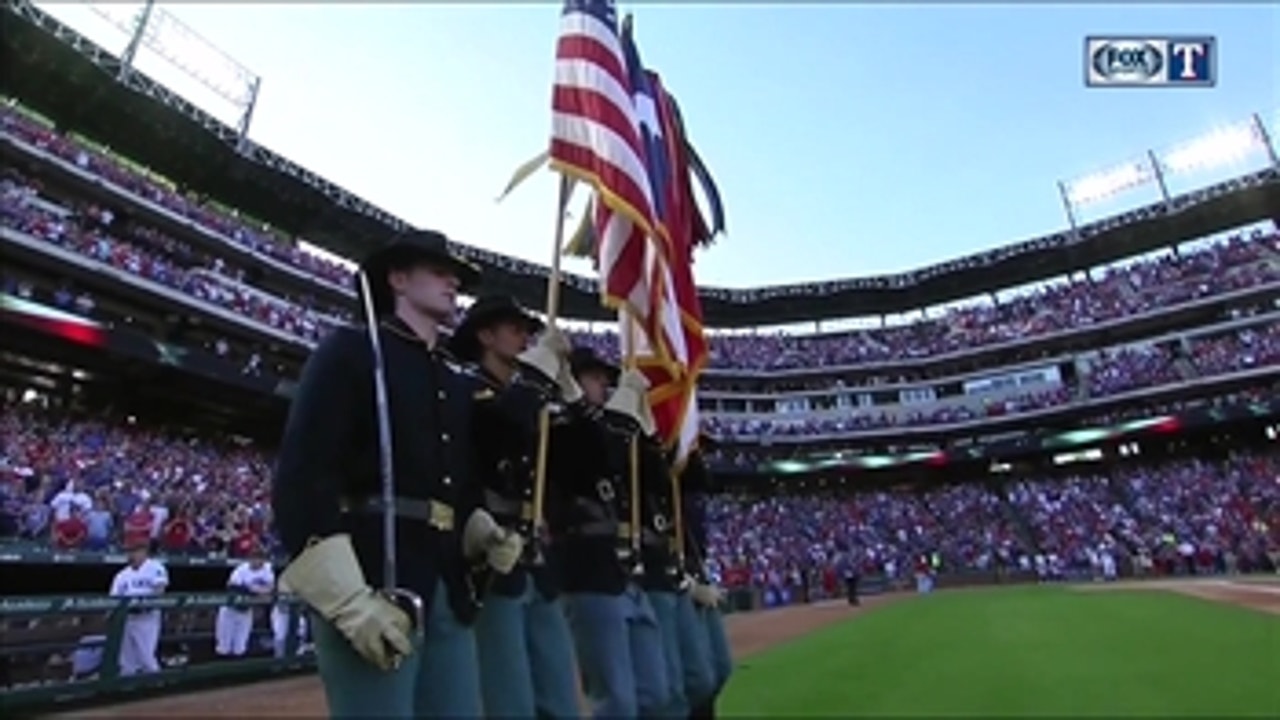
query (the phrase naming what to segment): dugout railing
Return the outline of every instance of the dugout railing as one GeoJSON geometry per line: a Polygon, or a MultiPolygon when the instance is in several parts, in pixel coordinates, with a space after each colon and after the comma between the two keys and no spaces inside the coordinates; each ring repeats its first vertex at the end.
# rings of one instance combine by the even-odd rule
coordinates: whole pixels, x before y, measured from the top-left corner
{"type": "MultiPolygon", "coordinates": [[[[15,596],[0,598],[0,715],[31,714],[62,706],[79,706],[87,701],[124,700],[137,695],[184,690],[199,686],[253,681],[313,670],[314,660],[301,605],[291,597],[248,598],[224,592],[171,594],[155,598],[114,598],[101,595],[15,596]],[[120,673],[119,656],[130,611],[153,609],[162,611],[161,632],[157,655],[160,672],[125,676],[120,673]],[[234,659],[216,656],[214,626],[218,609],[225,605],[251,607],[255,615],[247,654],[234,659]],[[281,644],[270,618],[273,608],[280,608],[288,615],[281,644]]],[[[795,589],[752,589],[731,590],[726,599],[725,612],[743,612],[827,598],[817,589],[803,593],[795,589]]]]}
{"type": "MultiPolygon", "coordinates": [[[[171,594],[155,598],[116,598],[91,594],[67,595],[13,596],[0,598],[0,717],[28,716],[62,707],[83,706],[86,702],[123,701],[146,695],[261,680],[314,670],[314,657],[301,604],[290,596],[252,598],[221,592],[171,594]],[[119,657],[129,611],[156,609],[162,611],[162,626],[157,656],[160,672],[127,676],[120,674],[119,657]],[[221,658],[215,655],[214,623],[219,608],[225,605],[253,608],[254,622],[247,654],[236,658],[221,658]],[[269,615],[278,607],[286,619],[281,643],[269,615]]],[[[827,588],[815,579],[803,587],[791,585],[729,589],[723,608],[726,613],[740,613],[843,598],[844,588],[827,588]]],[[[1022,573],[972,572],[942,573],[940,587],[1026,582],[1035,578],[1022,573]]],[[[908,579],[893,582],[874,576],[861,578],[859,586],[863,596],[912,589],[908,579]]]]}
{"type": "Polygon", "coordinates": [[[129,599],[93,595],[0,597],[0,716],[103,697],[206,683],[258,679],[310,670],[315,662],[303,628],[301,606],[291,598],[250,598],[224,593],[193,593],[129,599]],[[160,672],[125,676],[120,673],[119,657],[129,611],[160,609],[163,618],[157,656],[160,672]],[[246,655],[226,660],[215,655],[214,624],[218,609],[224,605],[250,608],[255,618],[246,655]],[[270,616],[276,608],[285,631],[278,644],[270,616]]]}

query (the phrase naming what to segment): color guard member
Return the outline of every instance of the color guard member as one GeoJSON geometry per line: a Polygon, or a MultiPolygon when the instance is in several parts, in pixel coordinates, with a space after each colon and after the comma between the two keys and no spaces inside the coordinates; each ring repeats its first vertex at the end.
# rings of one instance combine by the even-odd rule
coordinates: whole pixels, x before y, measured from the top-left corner
{"type": "Polygon", "coordinates": [[[543,324],[510,297],[490,296],[476,300],[451,338],[450,348],[461,361],[476,364],[476,371],[486,384],[477,394],[475,435],[476,475],[484,491],[483,505],[501,525],[526,538],[526,554],[510,573],[490,576],[476,625],[481,687],[485,714],[489,718],[579,717],[577,678],[570,633],[561,602],[555,559],[544,544],[534,515],[541,413],[548,413],[548,460],[542,484],[565,482],[576,469],[564,461],[574,458],[578,448],[560,432],[568,418],[567,400],[577,400],[582,393],[568,373],[568,343],[554,327],[543,332],[543,324]],[[530,338],[541,332],[540,344],[527,350],[530,338]]]}
{"type": "Polygon", "coordinates": [[[600,470],[594,477],[577,477],[577,484],[563,487],[548,518],[553,536],[563,550],[563,579],[569,617],[586,694],[592,704],[592,716],[599,718],[653,717],[663,712],[670,699],[659,626],[648,598],[639,585],[640,557],[632,542],[631,445],[653,428],[645,393],[649,384],[635,371],[622,374],[617,389],[606,403],[611,378],[618,376],[618,371],[586,349],[576,349],[570,356],[571,369],[584,394],[582,438],[577,445],[585,461],[600,470]]]}
{"type": "Polygon", "coordinates": [[[692,623],[684,614],[681,634],[686,640],[686,692],[690,700],[690,719],[706,720],[715,717],[715,699],[728,680],[732,671],[732,660],[721,612],[724,592],[711,581],[706,570],[707,535],[705,502],[712,489],[711,479],[704,454],[708,442],[704,439],[700,448],[694,451],[688,460],[681,476],[680,488],[684,503],[685,556],[686,568],[691,585],[689,593],[695,616],[692,623]],[[702,677],[690,677],[688,657],[702,658],[691,662],[705,662],[698,670],[710,676],[710,692],[700,692],[702,677]]]}
{"type": "Polygon", "coordinates": [[[432,231],[402,233],[363,261],[359,281],[367,328],[338,328],[311,353],[294,396],[279,455],[273,490],[274,515],[282,539],[293,560],[281,575],[283,583],[310,606],[320,674],[332,717],[477,717],[481,711],[475,643],[471,626],[477,606],[465,569],[472,558],[482,558],[499,571],[510,571],[522,550],[520,536],[505,533],[479,505],[480,496],[471,480],[471,417],[477,380],[439,348],[439,326],[453,319],[457,292],[478,280],[478,269],[450,252],[445,236],[432,231]]]}

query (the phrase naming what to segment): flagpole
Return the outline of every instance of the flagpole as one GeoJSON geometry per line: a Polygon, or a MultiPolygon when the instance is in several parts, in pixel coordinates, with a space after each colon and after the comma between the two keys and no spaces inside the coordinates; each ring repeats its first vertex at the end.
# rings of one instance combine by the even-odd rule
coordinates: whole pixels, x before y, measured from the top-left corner
{"type": "Polygon", "coordinates": [[[561,173],[561,178],[555,223],[553,247],[550,276],[548,280],[546,307],[547,325],[551,326],[555,324],[558,316],[562,273],[562,247],[564,242],[566,209],[571,195],[574,181],[567,175],[561,173]]]}
{"type": "Polygon", "coordinates": [[[685,558],[686,553],[684,533],[683,500],[680,475],[673,466],[670,472],[670,481],[673,498],[673,520],[675,532],[675,551],[682,573],[686,571],[685,558]]]}
{"type": "MultiPolygon", "coordinates": [[[[566,210],[573,188],[573,179],[561,173],[561,178],[554,231],[553,249],[550,274],[548,281],[546,306],[547,328],[551,329],[555,327],[559,309],[561,278],[561,247],[563,243],[566,210]]],[[[544,406],[539,414],[538,439],[532,503],[534,528],[532,541],[539,544],[546,535],[546,523],[544,514],[546,490],[547,461],[549,449],[550,418],[548,408],[544,406]]],[[[544,558],[540,550],[534,554],[536,559],[544,558]]]]}

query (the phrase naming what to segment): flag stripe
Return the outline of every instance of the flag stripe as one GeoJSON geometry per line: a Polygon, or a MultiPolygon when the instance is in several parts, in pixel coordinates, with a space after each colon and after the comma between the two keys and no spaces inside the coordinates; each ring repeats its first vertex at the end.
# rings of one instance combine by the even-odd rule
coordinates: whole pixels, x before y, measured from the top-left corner
{"type": "Polygon", "coordinates": [[[594,174],[647,220],[650,207],[644,165],[639,156],[632,152],[620,152],[608,163],[595,163],[595,148],[603,144],[625,144],[625,138],[619,133],[623,114],[611,104],[599,102],[600,95],[558,87],[554,92],[552,157],[577,166],[585,162],[594,174]]]}
{"type": "Polygon", "coordinates": [[[598,93],[611,103],[624,108],[630,91],[625,75],[609,65],[616,65],[619,59],[612,56],[595,41],[578,38],[566,38],[561,40],[561,49],[567,51],[558,56],[555,67],[555,87],[563,86],[568,88],[587,90],[598,93]]]}
{"type": "Polygon", "coordinates": [[[646,255],[649,243],[643,230],[621,214],[613,212],[606,207],[600,206],[598,210],[598,222],[603,228],[598,250],[601,268],[609,268],[609,272],[601,274],[602,290],[606,297],[622,300],[629,304],[640,325],[648,327],[651,315],[651,303],[647,293],[647,283],[643,282],[647,263],[646,255]]]}
{"type": "Polygon", "coordinates": [[[603,201],[632,216],[633,221],[648,227],[654,214],[630,89],[630,82],[616,29],[616,12],[612,1],[577,2],[569,0],[561,19],[553,97],[553,118],[551,156],[564,169],[570,169],[605,191],[603,201]]]}
{"type": "Polygon", "coordinates": [[[627,309],[646,330],[651,326],[651,303],[644,280],[647,248],[654,223],[653,196],[634,102],[631,71],[618,34],[616,6],[613,0],[565,0],[557,44],[550,153],[553,168],[592,184],[598,192],[595,209],[597,266],[601,277],[600,289],[605,303],[627,309]]]}

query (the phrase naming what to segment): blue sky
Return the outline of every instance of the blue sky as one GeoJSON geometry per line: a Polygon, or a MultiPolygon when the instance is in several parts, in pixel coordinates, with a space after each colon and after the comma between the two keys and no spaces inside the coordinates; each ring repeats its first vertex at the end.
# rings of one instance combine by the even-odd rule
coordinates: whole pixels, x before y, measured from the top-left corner
{"type": "MultiPolygon", "coordinates": [[[[1274,128],[1280,105],[1280,9],[1267,5],[1051,5],[713,4],[692,7],[623,3],[635,15],[637,39],[645,60],[680,100],[692,138],[720,181],[731,232],[698,260],[698,279],[707,284],[743,286],[902,270],[1062,229],[1066,222],[1055,184],[1160,150],[1261,111],[1274,128]],[[1215,89],[1086,89],[1082,83],[1083,39],[1088,34],[1215,34],[1220,47],[1219,82],[1215,89]]],[[[493,201],[515,166],[546,146],[558,3],[454,6],[433,3],[285,5],[170,3],[168,11],[264,79],[250,137],[418,225],[439,228],[459,240],[546,263],[549,259],[556,182],[550,174],[538,175],[500,206],[493,201]]],[[[125,38],[78,4],[41,4],[115,51],[125,38]]],[[[1150,186],[1084,213],[1086,219],[1157,199],[1150,186]]],[[[140,66],[189,95],[200,91],[145,56],[140,66]]],[[[1175,193],[1247,168],[1241,165],[1212,175],[1169,178],[1175,193]]],[[[228,105],[195,100],[227,118],[228,105]]],[[[582,261],[568,261],[569,270],[590,271],[582,261]]]]}

